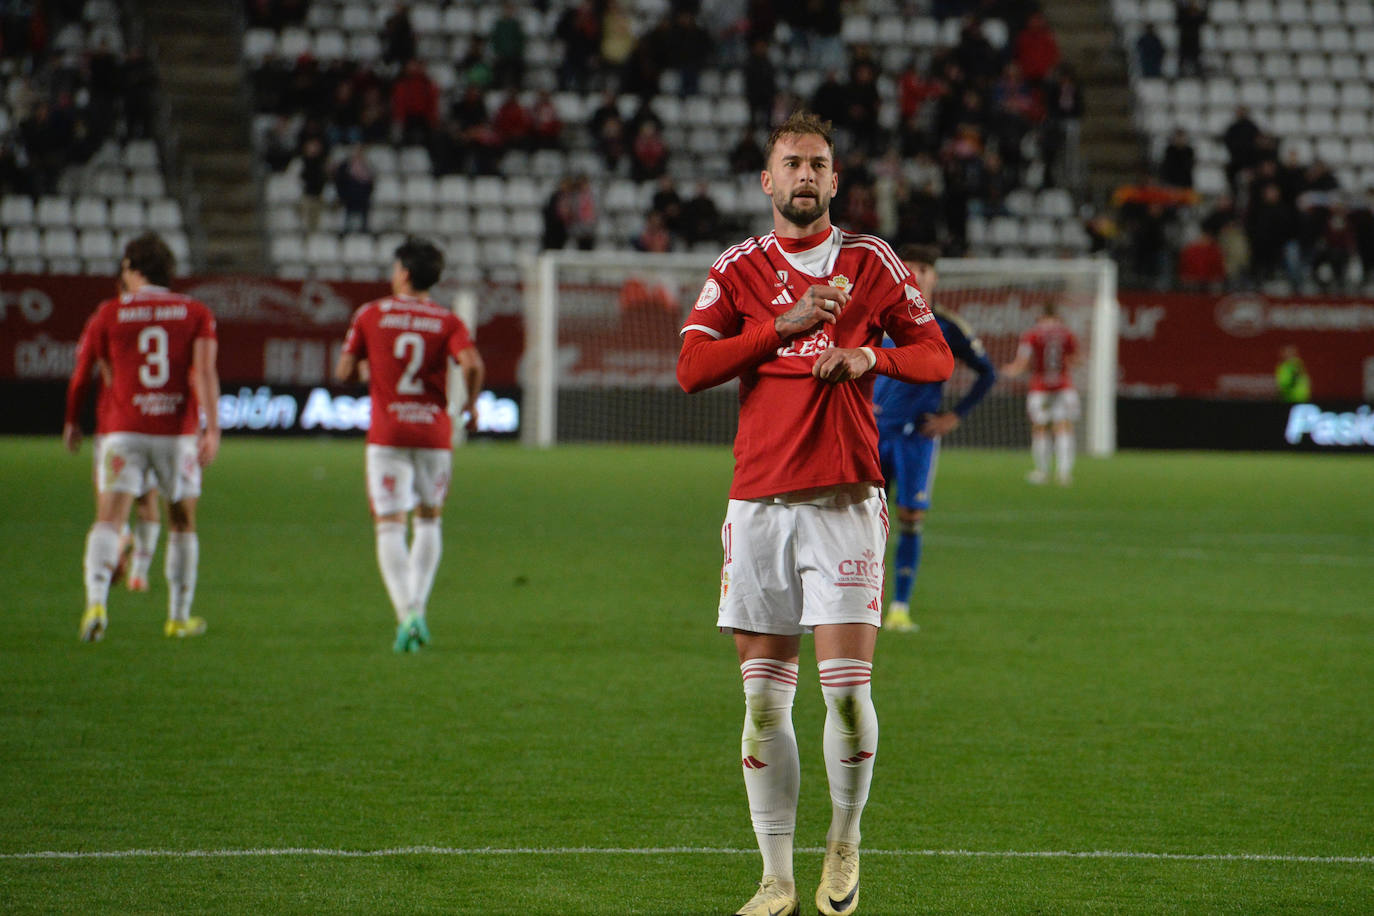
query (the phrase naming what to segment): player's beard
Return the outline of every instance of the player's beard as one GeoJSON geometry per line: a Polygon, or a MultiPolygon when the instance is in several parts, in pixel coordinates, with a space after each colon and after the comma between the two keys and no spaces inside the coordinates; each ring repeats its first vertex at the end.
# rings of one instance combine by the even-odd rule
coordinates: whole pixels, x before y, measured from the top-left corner
{"type": "MultiPolygon", "coordinates": [[[[787,220],[794,225],[803,228],[813,225],[827,213],[830,200],[822,195],[820,189],[815,189],[815,195],[816,207],[808,209],[804,209],[796,205],[797,196],[795,191],[785,202],[775,201],[779,213],[787,220]]],[[[800,198],[804,200],[809,198],[800,198]]]]}

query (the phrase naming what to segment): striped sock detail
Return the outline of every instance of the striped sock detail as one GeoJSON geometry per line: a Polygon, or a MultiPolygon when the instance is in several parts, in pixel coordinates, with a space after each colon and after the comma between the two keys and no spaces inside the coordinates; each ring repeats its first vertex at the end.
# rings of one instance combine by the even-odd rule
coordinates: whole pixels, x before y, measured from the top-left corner
{"type": "Polygon", "coordinates": [[[749,681],[761,678],[773,681],[786,687],[795,688],[797,683],[798,665],[791,663],[762,658],[745,661],[741,666],[742,679],[747,686],[749,681]]]}
{"type": "Polygon", "coordinates": [[[822,688],[833,687],[854,687],[866,685],[871,682],[872,664],[861,660],[840,658],[824,660],[818,663],[819,679],[822,688]]]}

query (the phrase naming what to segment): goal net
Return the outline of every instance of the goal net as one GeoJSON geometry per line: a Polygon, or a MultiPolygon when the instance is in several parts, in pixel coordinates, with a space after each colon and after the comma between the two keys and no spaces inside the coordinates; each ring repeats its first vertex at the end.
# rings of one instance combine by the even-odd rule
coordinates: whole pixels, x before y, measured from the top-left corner
{"type": "MultiPolygon", "coordinates": [[[[675,373],[680,327],[699,292],[715,255],[550,251],[528,264],[526,274],[526,347],[521,369],[524,443],[545,446],[560,442],[727,443],[733,441],[738,404],[736,382],[687,397],[677,385],[675,373]]],[[[1093,455],[1114,452],[1117,315],[1115,264],[1101,260],[941,259],[935,303],[962,316],[981,337],[995,366],[1013,359],[1019,335],[1033,324],[1046,304],[1053,301],[1087,352],[1075,378],[1083,399],[1084,417],[1078,428],[1082,446],[1093,455]]],[[[1029,444],[1024,381],[1000,381],[947,442],[950,446],[1021,448],[1029,444]]],[[[973,381],[972,372],[959,365],[945,391],[950,404],[957,400],[973,381]]]]}

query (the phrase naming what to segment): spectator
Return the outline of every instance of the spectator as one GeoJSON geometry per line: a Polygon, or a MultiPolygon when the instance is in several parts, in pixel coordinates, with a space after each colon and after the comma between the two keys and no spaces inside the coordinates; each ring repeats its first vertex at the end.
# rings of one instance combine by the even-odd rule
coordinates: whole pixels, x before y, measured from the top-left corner
{"type": "Polygon", "coordinates": [[[836,126],[844,126],[847,113],[848,97],[836,71],[829,71],[813,93],[810,106],[812,111],[823,121],[829,121],[836,126]]]}
{"type": "Polygon", "coordinates": [[[941,187],[928,180],[922,183],[911,183],[905,194],[899,198],[897,208],[897,231],[898,247],[907,244],[935,244],[940,240],[942,222],[941,187]]]}
{"type": "Polygon", "coordinates": [[[369,85],[363,92],[358,121],[358,137],[360,142],[372,144],[388,142],[390,137],[390,124],[389,109],[381,85],[369,85]]]}
{"type": "Polygon", "coordinates": [[[732,148],[730,152],[730,168],[732,173],[736,175],[759,175],[764,167],[764,152],[751,129],[746,129],[732,148]]]}
{"type": "Polygon", "coordinates": [[[672,15],[670,24],[665,23],[661,35],[661,55],[668,67],[676,69],[679,75],[680,96],[686,97],[698,93],[700,73],[710,60],[714,43],[711,35],[701,24],[696,13],[679,5],[672,15]]]}
{"type": "Polygon", "coordinates": [[[502,88],[517,89],[522,85],[524,79],[527,38],[523,24],[513,3],[507,2],[503,5],[501,15],[492,26],[491,45],[493,56],[493,72],[496,84],[502,88]]]}
{"type": "Polygon", "coordinates": [[[1347,209],[1343,204],[1332,204],[1314,248],[1311,264],[1312,276],[1323,291],[1346,291],[1349,266],[1358,253],[1355,231],[1347,209]]]}
{"type": "Polygon", "coordinates": [[[1224,132],[1221,139],[1228,152],[1228,160],[1225,171],[1232,194],[1238,194],[1241,175],[1253,166],[1257,158],[1257,149],[1256,142],[1261,133],[1260,128],[1251,118],[1249,108],[1243,105],[1236,108],[1235,117],[1224,132]]]}
{"type": "Polygon", "coordinates": [[[1014,43],[1015,57],[1027,82],[1034,84],[1043,83],[1060,62],[1060,53],[1054,33],[1043,13],[1038,12],[1030,16],[1025,26],[1016,37],[1014,43]]]}
{"type": "Polygon", "coordinates": [[[438,120],[439,104],[439,90],[426,72],[423,64],[417,60],[411,60],[405,66],[402,74],[393,85],[391,98],[393,129],[398,140],[404,144],[429,145],[438,120]]]}
{"type": "Polygon", "coordinates": [[[546,250],[556,250],[564,248],[569,238],[569,229],[565,201],[570,197],[574,184],[573,179],[565,177],[550,195],[546,202],[542,212],[543,220],[543,233],[540,246],[546,250]]]}
{"type": "Polygon", "coordinates": [[[646,217],[645,224],[640,234],[633,239],[632,244],[637,251],[660,253],[669,251],[671,247],[671,236],[667,228],[662,214],[656,211],[650,211],[646,217]]]}
{"type": "Polygon", "coordinates": [[[666,227],[671,233],[680,234],[682,229],[682,213],[683,201],[677,190],[673,177],[665,174],[659,177],[658,186],[650,201],[650,210],[660,214],[666,227]]]}
{"type": "Polygon", "coordinates": [[[539,90],[530,109],[532,131],[531,135],[533,146],[538,149],[558,149],[562,147],[562,138],[563,124],[551,94],[546,90],[539,90]]]}
{"type": "Polygon", "coordinates": [[[417,43],[410,17],[408,3],[397,3],[392,12],[384,21],[381,39],[383,62],[402,69],[416,57],[417,43]]]}
{"type": "Polygon", "coordinates": [[[766,42],[761,40],[751,43],[748,56],[744,66],[744,78],[745,94],[750,114],[750,127],[768,129],[777,88],[775,69],[770,54],[770,45],[766,42]]]}
{"type": "Polygon", "coordinates": [[[1282,268],[1294,292],[1300,291],[1302,284],[1301,261],[1296,228],[1298,220],[1293,207],[1283,200],[1280,189],[1276,183],[1266,183],[1259,189],[1259,200],[1248,209],[1246,227],[1251,253],[1252,278],[1256,284],[1263,284],[1271,278],[1276,267],[1282,268]]]}
{"type": "Polygon", "coordinates": [[[870,155],[876,152],[879,139],[879,113],[881,104],[876,81],[877,73],[873,63],[859,60],[854,66],[849,84],[844,88],[845,112],[842,123],[849,131],[858,147],[870,155]]]}
{"type": "Polygon", "coordinates": [[[1166,287],[1170,276],[1167,267],[1169,248],[1167,225],[1171,214],[1161,202],[1149,202],[1134,219],[1134,229],[1131,240],[1134,256],[1134,266],[1139,282],[1149,288],[1162,289],[1166,287]]]}
{"type": "Polygon", "coordinates": [[[615,90],[607,89],[603,95],[601,105],[593,111],[588,123],[592,136],[593,144],[605,163],[607,172],[615,172],[627,151],[627,129],[617,104],[615,90]]]}
{"type": "Polygon", "coordinates": [[[1177,74],[1179,78],[1203,76],[1201,57],[1202,44],[1201,39],[1201,32],[1208,19],[1206,6],[1198,0],[1178,0],[1175,5],[1175,18],[1178,35],[1178,59],[1177,74]]]}
{"type": "Polygon", "coordinates": [[[264,152],[264,161],[273,173],[283,173],[290,164],[296,153],[297,144],[293,135],[293,125],[290,118],[280,114],[273,121],[261,142],[264,152]]]}
{"type": "Polygon", "coordinates": [[[515,90],[510,90],[493,116],[492,123],[496,136],[497,143],[502,151],[513,149],[528,149],[532,144],[533,121],[529,111],[520,102],[518,94],[515,90]]]}
{"type": "Polygon", "coordinates": [[[960,72],[975,82],[991,81],[996,75],[1000,67],[1001,56],[984,34],[980,20],[974,16],[967,16],[961,27],[959,40],[952,52],[952,60],[957,66],[960,72]]]}
{"type": "Polygon", "coordinates": [[[463,156],[470,160],[472,170],[480,174],[495,174],[498,170],[501,149],[500,138],[492,125],[482,91],[477,86],[469,86],[450,109],[450,118],[456,126],[456,136],[463,156]]]}
{"type": "Polygon", "coordinates": [[[458,82],[465,87],[474,87],[484,90],[490,87],[495,79],[491,62],[488,58],[485,41],[481,36],[472,36],[467,51],[457,64],[458,82]]]}
{"type": "Polygon", "coordinates": [[[361,144],[357,144],[352,147],[348,156],[335,167],[334,176],[336,192],[344,211],[343,232],[368,232],[370,210],[376,176],[361,144]]]}
{"type": "Polygon", "coordinates": [[[599,53],[602,64],[612,72],[622,70],[636,47],[637,41],[631,16],[618,0],[606,0],[601,22],[599,53]]]}
{"type": "Polygon", "coordinates": [[[1188,138],[1187,133],[1181,129],[1176,129],[1172,134],[1164,150],[1159,170],[1160,179],[1165,185],[1181,188],[1193,188],[1196,153],[1188,138]]]}
{"type": "Polygon", "coordinates": [[[1047,113],[1048,123],[1043,134],[1042,155],[1044,159],[1045,187],[1050,187],[1059,184],[1073,188],[1079,188],[1083,182],[1080,149],[1081,124],[1085,111],[1084,97],[1074,69],[1068,64],[1062,64],[1055,72],[1047,93],[1047,113]]]}
{"type": "Polygon", "coordinates": [[[699,182],[693,197],[686,201],[682,207],[681,221],[682,225],[681,234],[687,242],[692,244],[715,239],[721,230],[719,210],[705,182],[699,182]]]}
{"type": "Polygon", "coordinates": [[[662,74],[662,64],[647,39],[637,42],[621,68],[621,88],[625,93],[636,96],[646,102],[659,93],[662,74]]]}
{"type": "Polygon", "coordinates": [[[323,193],[328,182],[327,153],[323,141],[317,137],[309,137],[302,146],[300,156],[300,175],[302,194],[300,201],[300,215],[303,228],[307,232],[314,232],[319,226],[323,200],[323,193]]]}
{"type": "Polygon", "coordinates": [[[1179,251],[1177,272],[1178,282],[1183,288],[1196,291],[1215,292],[1222,290],[1225,286],[1227,275],[1224,253],[1216,238],[1204,229],[1179,251]]]}
{"type": "Polygon", "coordinates": [[[1366,286],[1374,285],[1374,186],[1370,186],[1365,192],[1358,205],[1352,209],[1352,224],[1356,239],[1356,245],[1362,268],[1362,276],[1366,286]]]}
{"type": "Polygon", "coordinates": [[[122,82],[126,137],[130,139],[145,139],[153,136],[152,125],[154,110],[154,95],[158,83],[156,70],[142,49],[136,46],[127,51],[123,67],[122,82]]]}
{"type": "Polygon", "coordinates": [[[598,67],[602,34],[602,22],[594,0],[582,0],[574,5],[568,6],[560,16],[555,27],[555,36],[563,43],[563,53],[559,68],[559,84],[584,93],[591,75],[598,67]]]}
{"type": "Polygon", "coordinates": [[[638,181],[657,178],[667,170],[668,149],[656,124],[652,121],[646,121],[640,124],[631,149],[631,179],[638,181]]]}
{"type": "Polygon", "coordinates": [[[565,223],[568,227],[569,234],[579,249],[590,250],[595,247],[597,225],[599,220],[598,209],[589,178],[584,175],[578,175],[573,180],[563,201],[565,223]]]}
{"type": "Polygon", "coordinates": [[[1147,79],[1161,78],[1163,74],[1163,63],[1166,50],[1154,23],[1148,21],[1135,44],[1137,66],[1141,77],[1147,79]]]}
{"type": "Polygon", "coordinates": [[[68,163],[68,151],[73,139],[65,125],[53,116],[52,108],[45,100],[40,100],[34,107],[29,116],[17,126],[21,149],[27,152],[31,174],[40,193],[51,194],[56,192],[59,176],[68,163]]]}

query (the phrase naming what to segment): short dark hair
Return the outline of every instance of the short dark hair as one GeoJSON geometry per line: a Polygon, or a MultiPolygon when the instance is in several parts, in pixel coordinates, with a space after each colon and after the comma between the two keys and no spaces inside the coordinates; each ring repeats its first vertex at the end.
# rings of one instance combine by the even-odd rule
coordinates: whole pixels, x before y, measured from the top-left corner
{"type": "Polygon", "coordinates": [[[166,286],[170,283],[175,265],[175,256],[164,240],[156,232],[146,232],[133,239],[125,246],[121,266],[139,273],[150,283],[157,286],[166,286]]]}
{"type": "Polygon", "coordinates": [[[792,113],[786,121],[776,127],[769,136],[765,149],[765,164],[771,161],[771,156],[779,139],[784,136],[794,136],[815,135],[825,139],[833,161],[834,155],[834,145],[832,125],[830,121],[824,121],[817,115],[807,110],[799,108],[792,113]]]}
{"type": "Polygon", "coordinates": [[[936,245],[922,244],[906,244],[901,247],[898,254],[902,261],[928,265],[933,267],[941,255],[940,249],[936,245]]]}
{"type": "Polygon", "coordinates": [[[394,257],[409,274],[411,287],[417,292],[427,291],[436,284],[445,266],[443,253],[433,244],[425,240],[409,236],[394,252],[394,257]]]}

